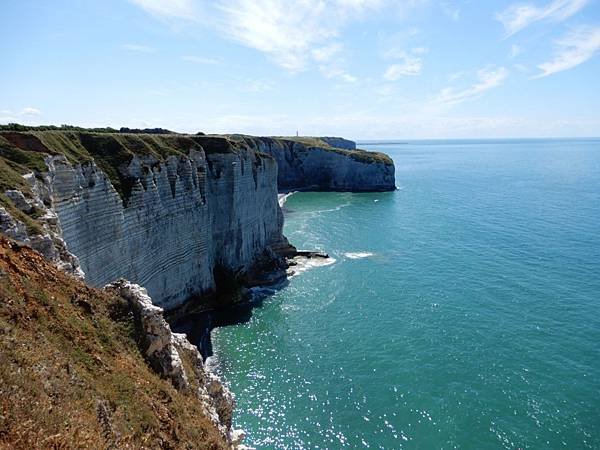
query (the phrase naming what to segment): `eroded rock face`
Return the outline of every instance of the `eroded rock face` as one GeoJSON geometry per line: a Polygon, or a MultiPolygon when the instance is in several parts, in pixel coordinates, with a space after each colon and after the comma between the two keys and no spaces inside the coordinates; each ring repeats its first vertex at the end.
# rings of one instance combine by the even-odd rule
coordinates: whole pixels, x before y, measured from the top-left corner
{"type": "Polygon", "coordinates": [[[105,289],[115,291],[128,302],[134,313],[136,320],[141,328],[145,356],[155,370],[163,376],[170,379],[177,389],[187,389],[189,385],[179,354],[176,349],[170,327],[164,318],[162,308],[154,305],[145,288],[124,280],[119,280],[104,287],[105,289]]]}
{"type": "Polygon", "coordinates": [[[0,207],[0,231],[10,238],[28,244],[30,242],[28,233],[25,224],[20,221],[15,219],[9,214],[5,208],[0,207]]]}
{"type": "Polygon", "coordinates": [[[104,289],[115,292],[126,300],[132,309],[143,340],[143,350],[146,358],[153,368],[162,376],[170,380],[177,390],[190,391],[198,396],[198,400],[202,403],[206,416],[210,419],[233,447],[238,448],[244,434],[239,430],[232,430],[232,418],[235,401],[233,395],[216,374],[212,373],[204,364],[202,357],[196,347],[189,342],[184,334],[172,333],[170,326],[163,317],[163,309],[153,304],[145,288],[122,279],[108,285],[104,289]],[[187,373],[183,361],[187,361],[192,368],[193,373],[187,373]]]}
{"type": "Polygon", "coordinates": [[[42,254],[47,260],[51,261],[63,270],[82,279],[84,275],[80,268],[78,258],[68,251],[62,235],[55,212],[44,204],[38,192],[39,186],[43,184],[32,176],[24,176],[30,182],[35,193],[32,197],[26,197],[20,190],[8,190],[3,193],[12,201],[16,208],[26,214],[30,214],[34,211],[38,212],[37,222],[41,228],[41,232],[29,230],[25,224],[11,215],[5,208],[0,207],[0,232],[21,243],[28,245],[42,254]]]}
{"type": "Polygon", "coordinates": [[[179,306],[192,295],[205,293],[215,289],[214,268],[220,266],[235,274],[246,272],[268,246],[283,240],[281,212],[277,202],[277,165],[273,159],[248,149],[235,153],[212,153],[208,155],[200,148],[190,152],[189,156],[170,157],[163,163],[150,158],[134,157],[129,164],[121,169],[131,182],[131,192],[125,205],[107,177],[94,163],[73,166],[62,156],[48,158],[48,180],[54,205],[68,249],[77,256],[90,284],[100,286],[122,277],[145,286],[156,304],[168,308],[179,306]]]}
{"type": "MultiPolygon", "coordinates": [[[[278,166],[278,187],[281,192],[300,190],[333,191],[369,192],[378,191],[390,191],[395,189],[395,169],[391,160],[385,161],[374,158],[372,160],[350,156],[342,151],[308,146],[302,143],[284,139],[245,137],[246,142],[258,151],[271,155],[276,159],[278,166]]],[[[341,142],[336,142],[336,146],[345,145],[341,142]]]]}

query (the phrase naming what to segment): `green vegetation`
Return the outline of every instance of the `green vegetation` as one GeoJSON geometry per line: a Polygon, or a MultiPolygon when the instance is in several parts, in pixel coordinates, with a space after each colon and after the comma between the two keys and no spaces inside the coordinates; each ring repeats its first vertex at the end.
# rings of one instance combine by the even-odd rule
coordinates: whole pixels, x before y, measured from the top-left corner
{"type": "MultiPolygon", "coordinates": [[[[237,153],[244,151],[247,142],[259,139],[268,139],[241,135],[209,135],[199,134],[191,135],[177,134],[161,129],[141,130],[102,128],[87,129],[70,125],[33,127],[16,124],[0,125],[0,192],[10,189],[20,189],[25,193],[29,192],[29,187],[21,175],[32,172],[39,174],[47,170],[44,160],[48,155],[64,155],[71,164],[84,164],[93,161],[107,175],[124,202],[128,199],[135,180],[127,175],[125,169],[134,155],[141,155],[154,158],[158,164],[170,156],[187,156],[192,149],[203,149],[206,154],[237,153]]],[[[393,164],[391,159],[383,153],[334,148],[319,137],[299,137],[267,138],[278,139],[282,142],[301,144],[308,149],[320,149],[341,154],[364,163],[374,163],[393,164]]],[[[265,154],[257,153],[258,160],[271,157],[265,154]]],[[[0,198],[0,203],[5,204],[5,200],[0,198]]]]}
{"type": "Polygon", "coordinates": [[[161,162],[170,156],[187,156],[192,149],[204,149],[205,154],[238,152],[242,151],[242,146],[221,136],[186,135],[167,133],[142,134],[118,132],[109,128],[88,130],[71,127],[25,127],[18,125],[17,130],[0,130],[0,188],[23,188],[27,191],[21,176],[29,172],[43,172],[47,171],[44,158],[50,155],[63,155],[73,164],[94,162],[106,174],[124,201],[128,198],[134,181],[126,175],[125,168],[135,154],[147,157],[154,157],[157,162],[161,162]],[[21,129],[28,128],[27,132],[21,129]]]}
{"type": "Polygon", "coordinates": [[[386,154],[378,152],[373,152],[360,149],[352,150],[344,149],[333,147],[326,142],[317,137],[291,136],[293,137],[277,137],[277,139],[300,143],[309,147],[310,148],[318,148],[342,154],[348,156],[353,159],[361,162],[372,163],[393,164],[392,159],[386,154]]]}
{"type": "Polygon", "coordinates": [[[326,142],[322,140],[318,137],[302,136],[278,136],[274,138],[280,139],[286,141],[291,141],[300,143],[310,147],[333,148],[326,142]]]}
{"type": "Polygon", "coordinates": [[[18,131],[22,132],[33,131],[73,131],[82,132],[105,133],[119,133],[152,134],[175,134],[175,132],[166,129],[158,128],[133,129],[125,127],[121,127],[119,130],[108,127],[98,128],[85,128],[77,126],[69,125],[64,124],[60,126],[49,125],[33,126],[23,125],[15,123],[10,123],[6,125],[0,125],[0,131],[18,131]]]}
{"type": "Polygon", "coordinates": [[[389,165],[393,165],[392,159],[386,154],[378,152],[373,152],[360,149],[352,150],[337,148],[332,146],[318,137],[300,136],[293,136],[257,137],[248,135],[236,134],[226,135],[229,139],[237,142],[241,142],[245,141],[253,143],[256,148],[258,140],[278,140],[285,143],[295,143],[303,145],[308,149],[318,149],[338,153],[349,157],[360,162],[369,163],[379,163],[389,165]]]}
{"type": "MultiPolygon", "coordinates": [[[[204,413],[194,391],[178,392],[168,380],[162,379],[148,366],[139,349],[139,340],[133,318],[125,301],[118,296],[92,288],[54,268],[37,253],[0,237],[0,362],[0,448],[21,449],[44,448],[116,448],[223,449],[227,447],[223,439],[204,413]]],[[[195,386],[194,370],[187,372],[195,386]]],[[[187,368],[191,363],[184,361],[187,368]]]]}

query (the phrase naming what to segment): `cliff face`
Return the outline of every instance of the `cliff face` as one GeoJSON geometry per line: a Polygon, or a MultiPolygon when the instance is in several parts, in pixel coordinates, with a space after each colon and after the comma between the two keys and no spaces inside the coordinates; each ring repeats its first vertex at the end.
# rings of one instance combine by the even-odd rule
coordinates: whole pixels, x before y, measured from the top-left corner
{"type": "Polygon", "coordinates": [[[395,189],[395,169],[392,160],[385,154],[360,150],[349,150],[355,143],[338,138],[322,138],[306,139],[255,137],[238,137],[255,149],[272,156],[278,163],[278,186],[280,191],[306,190],[327,191],[348,191],[357,192],[390,191],[395,189]],[[345,148],[340,148],[332,145],[341,146],[345,148]]]}
{"type": "Polygon", "coordinates": [[[323,141],[332,147],[343,149],[352,150],[356,150],[356,143],[353,141],[339,137],[320,137],[319,139],[323,141]]]}
{"type": "Polygon", "coordinates": [[[213,270],[218,264],[232,272],[245,271],[268,245],[282,238],[276,200],[276,164],[268,158],[258,159],[252,153],[207,155],[194,150],[189,157],[169,157],[165,164],[134,157],[126,171],[136,177],[126,208],[106,177],[93,164],[72,167],[61,158],[52,158],[49,163],[55,208],[61,223],[63,236],[71,252],[79,257],[80,264],[90,285],[100,286],[121,277],[145,286],[152,297],[159,300],[163,307],[176,307],[192,295],[213,290],[215,286],[213,270]]]}
{"type": "MultiPolygon", "coordinates": [[[[261,280],[260,273],[278,267],[282,260],[275,254],[291,250],[282,234],[283,218],[277,199],[278,190],[301,189],[375,191],[394,189],[394,166],[388,157],[381,154],[336,148],[319,139],[309,138],[306,142],[267,138],[102,133],[75,131],[36,131],[28,132],[0,132],[0,232],[41,252],[45,259],[29,249],[0,237],[0,331],[6,345],[0,346],[1,378],[9,401],[0,415],[0,442],[16,448],[95,446],[104,441],[105,447],[232,448],[240,442],[241,434],[231,429],[232,396],[216,376],[207,370],[197,349],[190,345],[183,336],[172,333],[158,306],[174,309],[193,295],[214,291],[219,273],[261,280]],[[113,283],[103,291],[93,288],[51,266],[48,261],[98,287],[113,283]],[[136,347],[141,343],[145,359],[170,384],[149,371],[136,347]]],[[[336,140],[330,143],[352,147],[349,143],[336,140]]]]}
{"type": "MultiPolygon", "coordinates": [[[[218,267],[234,274],[246,273],[271,244],[280,243],[283,239],[281,232],[283,221],[277,201],[277,167],[275,161],[244,146],[235,146],[222,138],[190,139],[185,145],[177,144],[183,151],[162,159],[151,154],[132,154],[128,162],[125,157],[111,180],[94,161],[72,164],[65,155],[47,156],[48,171],[42,183],[48,188],[50,201],[60,223],[61,232],[70,252],[77,256],[88,283],[94,286],[101,286],[122,277],[146,287],[151,297],[161,306],[171,308],[181,304],[192,295],[215,290],[214,270],[218,267]],[[123,191],[124,200],[115,189],[112,181],[119,183],[123,191]]],[[[74,147],[80,144],[94,155],[97,149],[91,136],[69,143],[74,147]]],[[[155,138],[141,137],[139,143],[150,145],[155,138]]],[[[107,137],[97,136],[102,142],[107,137]]]]}
{"type": "MultiPolygon", "coordinates": [[[[393,162],[384,154],[330,147],[329,143],[351,147],[354,143],[338,138],[276,138],[100,133],[61,131],[0,132],[0,162],[8,168],[0,171],[0,187],[19,188],[24,191],[4,190],[10,199],[0,197],[1,203],[27,219],[35,211],[45,230],[44,240],[30,238],[49,259],[65,262],[72,272],[84,271],[87,282],[93,286],[102,286],[121,277],[143,286],[157,304],[168,309],[179,306],[193,295],[215,291],[215,270],[256,279],[256,267],[270,267],[274,256],[271,250],[284,247],[287,243],[282,234],[283,218],[277,202],[277,191],[295,190],[383,191],[395,189],[393,162]],[[10,176],[15,171],[30,174],[10,176]]],[[[6,233],[21,234],[26,224],[2,219],[6,233]]]]}

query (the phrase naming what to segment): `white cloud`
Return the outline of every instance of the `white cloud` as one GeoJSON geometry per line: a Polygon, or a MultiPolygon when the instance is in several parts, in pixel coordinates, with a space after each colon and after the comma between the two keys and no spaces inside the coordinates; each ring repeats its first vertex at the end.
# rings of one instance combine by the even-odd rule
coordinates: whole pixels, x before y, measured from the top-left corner
{"type": "Polygon", "coordinates": [[[487,91],[502,85],[509,75],[509,71],[504,67],[500,67],[496,69],[481,69],[477,71],[477,82],[469,87],[462,89],[456,89],[452,87],[444,88],[440,93],[433,101],[434,104],[441,105],[449,105],[461,103],[478,97],[487,91]]]}
{"type": "Polygon", "coordinates": [[[387,59],[393,59],[398,61],[388,66],[383,75],[383,78],[388,81],[396,81],[403,76],[410,76],[419,75],[422,69],[423,63],[420,57],[428,52],[428,49],[424,47],[416,47],[407,52],[398,48],[389,48],[384,53],[384,57],[387,59]]]}
{"type": "MultiPolygon", "coordinates": [[[[380,45],[380,56],[385,59],[392,59],[401,58],[406,52],[406,48],[410,46],[414,37],[421,34],[421,30],[415,27],[411,27],[384,37],[380,45]]],[[[423,48],[426,52],[427,48],[423,48]]]]}
{"type": "Polygon", "coordinates": [[[144,53],[154,53],[155,49],[152,48],[144,45],[136,44],[124,44],[120,47],[125,50],[144,53]]]}
{"type": "Polygon", "coordinates": [[[383,77],[388,81],[396,81],[403,76],[412,76],[417,75],[421,72],[422,66],[422,62],[420,58],[413,57],[408,55],[406,55],[403,62],[398,64],[393,64],[389,66],[384,73],[383,77]]]}
{"type": "Polygon", "coordinates": [[[326,79],[338,79],[348,83],[355,83],[358,79],[353,75],[349,74],[345,68],[345,60],[341,54],[343,50],[343,45],[338,42],[333,42],[325,46],[313,49],[311,52],[312,59],[317,62],[319,71],[326,79]]]}
{"type": "Polygon", "coordinates": [[[0,123],[24,122],[30,122],[30,120],[36,117],[42,115],[41,111],[37,108],[31,107],[25,107],[19,111],[7,110],[0,110],[0,123]]]}
{"type": "Polygon", "coordinates": [[[563,21],[576,13],[589,3],[590,0],[553,0],[552,2],[540,7],[533,4],[513,4],[500,13],[496,14],[496,18],[504,26],[507,36],[511,36],[535,22],[543,20],[563,21]]]}
{"type": "Polygon", "coordinates": [[[259,93],[268,91],[274,88],[271,82],[263,80],[247,80],[243,85],[243,90],[254,93],[259,93]]]}
{"type": "Polygon", "coordinates": [[[222,33],[245,46],[258,50],[266,54],[277,64],[292,72],[302,70],[306,67],[311,55],[319,61],[332,58],[339,50],[330,40],[336,37],[347,22],[365,11],[382,6],[384,1],[376,0],[338,0],[327,2],[320,0],[221,0],[218,4],[218,9],[223,16],[220,28],[222,33]]]}
{"type": "Polygon", "coordinates": [[[217,59],[203,57],[192,55],[186,55],[182,56],[182,60],[189,62],[200,64],[211,65],[215,65],[220,63],[217,59]]]}
{"type": "Polygon", "coordinates": [[[557,46],[553,59],[538,65],[538,67],[542,72],[534,78],[541,78],[559,72],[573,68],[587,61],[600,51],[600,27],[591,27],[581,26],[574,29],[556,42],[557,46]]]}
{"type": "Polygon", "coordinates": [[[31,107],[25,107],[20,113],[19,115],[24,116],[37,116],[41,114],[41,112],[39,109],[31,107]]]}
{"type": "Polygon", "coordinates": [[[325,78],[330,79],[340,79],[348,83],[352,83],[357,82],[358,78],[350,74],[343,69],[339,68],[334,65],[319,65],[319,71],[325,78]]]}
{"type": "Polygon", "coordinates": [[[312,55],[315,60],[319,62],[328,62],[330,61],[341,52],[342,48],[343,48],[341,44],[337,42],[333,42],[325,46],[313,49],[312,51],[312,55]]]}
{"type": "Polygon", "coordinates": [[[526,73],[530,71],[529,70],[528,67],[522,64],[514,64],[513,67],[518,71],[522,73],[526,73]]]}
{"type": "Polygon", "coordinates": [[[191,20],[196,20],[199,12],[198,3],[193,0],[129,0],[134,4],[142,8],[149,13],[153,15],[165,18],[175,18],[191,20]]]}
{"type": "Polygon", "coordinates": [[[210,2],[206,0],[129,0],[150,14],[166,19],[180,19],[197,22],[217,28],[222,35],[231,40],[264,53],[278,65],[292,72],[304,70],[313,59],[320,63],[333,58],[336,51],[335,44],[331,42],[350,21],[359,19],[367,12],[379,9],[387,3],[395,4],[389,0],[219,0],[210,2]]]}

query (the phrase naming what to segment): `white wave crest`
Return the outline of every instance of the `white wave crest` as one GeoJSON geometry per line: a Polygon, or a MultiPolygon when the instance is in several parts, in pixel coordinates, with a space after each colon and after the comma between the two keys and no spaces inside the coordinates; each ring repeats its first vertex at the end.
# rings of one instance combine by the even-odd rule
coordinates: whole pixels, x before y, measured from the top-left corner
{"type": "Polygon", "coordinates": [[[350,259],[360,259],[369,257],[374,256],[374,254],[370,252],[346,252],[348,253],[344,253],[344,256],[350,259]]]}
{"type": "Polygon", "coordinates": [[[290,267],[291,271],[289,278],[294,277],[311,269],[318,267],[322,267],[330,265],[335,263],[336,259],[328,257],[329,258],[320,258],[318,257],[314,258],[298,257],[293,258],[296,265],[290,267]]]}

